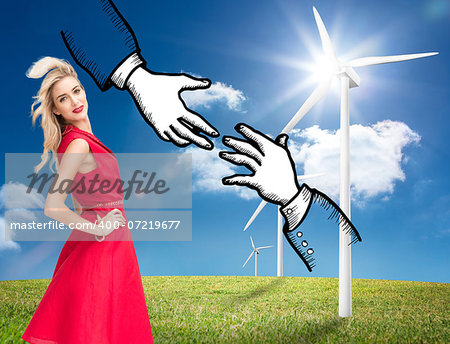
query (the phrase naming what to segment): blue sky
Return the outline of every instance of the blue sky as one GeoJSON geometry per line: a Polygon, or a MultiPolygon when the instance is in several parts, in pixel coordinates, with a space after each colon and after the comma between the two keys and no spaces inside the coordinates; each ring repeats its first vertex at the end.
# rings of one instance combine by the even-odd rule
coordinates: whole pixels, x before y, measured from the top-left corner
{"type": "MultiPolygon", "coordinates": [[[[266,1],[215,2],[207,1],[184,2],[130,1],[116,0],[116,5],[133,28],[149,68],[162,72],[187,72],[210,78],[215,84],[214,91],[185,99],[223,134],[232,135],[235,123],[244,122],[275,137],[315,87],[314,82],[308,82],[312,72],[301,67],[312,61],[320,50],[320,42],[311,7],[316,6],[325,22],[338,55],[353,58],[367,56],[439,51],[440,55],[424,59],[394,64],[360,68],[361,86],[351,90],[352,162],[353,198],[352,219],[364,240],[352,249],[354,278],[365,278],[449,282],[448,252],[450,241],[450,155],[448,150],[449,110],[449,6],[447,1],[382,1],[366,3],[355,1],[266,1]],[[207,106],[198,105],[199,99],[207,106]]],[[[202,181],[212,179],[224,171],[215,151],[203,154],[190,147],[193,156],[193,233],[191,242],[135,242],[141,275],[253,275],[253,263],[241,268],[250,251],[250,233],[258,245],[276,245],[276,207],[268,205],[246,233],[241,231],[260,200],[250,193],[234,191],[218,185],[205,185],[202,181]]],[[[25,72],[30,64],[41,56],[56,56],[72,61],[60,37],[54,18],[80,4],[52,1],[40,3],[18,0],[3,6],[1,25],[3,66],[1,146],[4,153],[39,153],[43,144],[40,127],[32,128],[29,114],[32,97],[38,89],[39,81],[26,79],[25,72]]],[[[152,129],[145,124],[127,93],[114,89],[101,93],[87,74],[76,68],[88,95],[91,124],[96,135],[116,153],[144,153],[177,152],[181,151],[157,139],[152,129]]],[[[336,134],[339,124],[339,99],[335,87],[297,126],[298,131],[290,138],[299,174],[326,171],[327,175],[309,183],[335,197],[337,171],[333,162],[336,134]]],[[[51,278],[63,242],[21,242],[14,248],[1,247],[0,280],[39,278],[51,278]]],[[[317,244],[317,267],[310,274],[285,240],[284,271],[286,276],[338,277],[338,230],[322,225],[319,218],[312,236],[317,244]]],[[[261,275],[276,276],[276,249],[270,248],[258,257],[258,270],[261,275]]],[[[4,180],[4,168],[0,177],[4,180]]]]}

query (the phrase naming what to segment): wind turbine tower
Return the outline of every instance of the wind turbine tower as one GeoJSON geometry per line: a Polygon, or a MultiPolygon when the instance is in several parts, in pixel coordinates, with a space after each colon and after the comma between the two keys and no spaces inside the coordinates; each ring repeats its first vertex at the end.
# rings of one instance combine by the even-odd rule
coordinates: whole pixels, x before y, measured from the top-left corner
{"type": "MultiPolygon", "coordinates": [[[[325,87],[328,88],[333,76],[337,76],[340,80],[340,94],[341,98],[340,113],[340,207],[350,220],[350,175],[349,124],[349,89],[360,86],[360,78],[353,68],[365,66],[403,61],[431,56],[438,54],[437,52],[413,54],[390,56],[380,56],[359,58],[348,62],[343,63],[337,59],[336,54],[325,26],[317,10],[313,7],[314,16],[319,32],[323,49],[328,65],[327,71],[329,71],[325,87]]],[[[345,233],[340,227],[339,236],[339,316],[344,317],[352,316],[351,277],[351,242],[350,235],[345,233]]]]}

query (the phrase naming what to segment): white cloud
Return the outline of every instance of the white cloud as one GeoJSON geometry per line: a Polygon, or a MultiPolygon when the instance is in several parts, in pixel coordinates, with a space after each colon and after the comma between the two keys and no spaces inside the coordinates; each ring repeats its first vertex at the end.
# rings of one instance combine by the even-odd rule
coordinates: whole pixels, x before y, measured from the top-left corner
{"type": "MultiPolygon", "coordinates": [[[[14,182],[10,182],[0,187],[0,209],[3,211],[5,207],[16,208],[8,213],[16,220],[29,221],[36,220],[33,212],[26,209],[29,208],[44,208],[45,199],[42,194],[37,193],[34,189],[29,193],[26,192],[27,186],[23,184],[14,182]]],[[[5,218],[0,216],[0,252],[7,250],[11,250],[16,251],[20,250],[20,246],[18,243],[11,240],[5,240],[5,218]]],[[[13,239],[15,238],[10,236],[14,233],[9,232],[10,238],[13,239]]]]}
{"type": "MultiPolygon", "coordinates": [[[[405,146],[419,142],[421,137],[404,123],[386,120],[371,126],[352,125],[350,129],[351,181],[351,189],[352,199],[358,202],[362,202],[366,199],[380,195],[387,196],[393,193],[396,181],[405,181],[405,175],[401,165],[407,161],[402,151],[405,146]]],[[[325,176],[306,181],[308,184],[317,188],[335,199],[339,194],[339,168],[340,130],[334,131],[320,129],[317,125],[300,131],[296,130],[291,136],[289,149],[298,167],[303,165],[305,174],[318,173],[324,172],[325,176]]]]}
{"type": "Polygon", "coordinates": [[[245,112],[242,108],[243,103],[246,99],[246,98],[241,90],[235,89],[230,85],[220,82],[214,82],[210,88],[204,90],[186,91],[182,93],[182,96],[188,106],[192,108],[198,108],[202,107],[206,108],[210,108],[212,103],[225,103],[228,109],[239,112],[245,112]]]}
{"type": "Polygon", "coordinates": [[[0,217],[0,253],[4,251],[20,251],[20,249],[21,249],[19,244],[13,241],[7,240],[5,240],[5,219],[2,217],[0,217]]]}
{"type": "MultiPolygon", "coordinates": [[[[371,126],[352,125],[350,129],[351,175],[351,187],[352,199],[361,205],[368,199],[379,196],[386,201],[394,191],[395,183],[406,179],[402,166],[408,160],[402,151],[408,144],[417,144],[421,137],[404,123],[386,120],[371,126]]],[[[339,194],[340,130],[335,131],[320,129],[317,125],[303,130],[294,130],[290,137],[289,148],[297,166],[297,172],[305,174],[323,173],[326,175],[307,180],[308,185],[315,187],[336,200],[339,194]]],[[[215,147],[212,151],[207,151],[194,147],[190,147],[184,151],[192,154],[193,180],[193,192],[234,192],[240,197],[246,199],[254,199],[259,197],[256,192],[245,187],[232,187],[223,185],[221,181],[223,177],[239,173],[250,174],[242,169],[219,158],[218,154],[220,150],[229,150],[215,147]]]]}
{"type": "Polygon", "coordinates": [[[10,182],[3,185],[0,189],[0,207],[15,208],[38,208],[42,209],[45,203],[45,199],[43,195],[39,193],[33,188],[31,192],[27,193],[27,186],[21,183],[14,182],[10,182]]]}
{"type": "MultiPolygon", "coordinates": [[[[237,173],[238,167],[219,158],[218,154],[222,149],[216,147],[211,151],[207,151],[199,148],[189,147],[184,152],[192,154],[193,182],[193,192],[205,191],[208,192],[232,192],[237,193],[238,196],[245,199],[253,199],[259,197],[256,192],[245,187],[231,186],[226,186],[222,184],[222,178],[237,173]]],[[[250,174],[250,171],[245,172],[245,174],[250,174]]]]}

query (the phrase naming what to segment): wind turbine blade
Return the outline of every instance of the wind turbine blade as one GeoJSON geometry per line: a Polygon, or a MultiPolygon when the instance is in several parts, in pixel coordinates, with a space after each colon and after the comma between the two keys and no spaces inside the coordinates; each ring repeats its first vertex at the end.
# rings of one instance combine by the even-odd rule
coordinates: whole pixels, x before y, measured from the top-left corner
{"type": "Polygon", "coordinates": [[[326,56],[334,60],[336,60],[336,55],[334,49],[327,31],[325,26],[318,12],[314,6],[313,9],[315,19],[319,32],[321,40],[323,50],[326,56]]]}
{"type": "Polygon", "coordinates": [[[288,134],[295,126],[306,114],[327,92],[331,82],[332,76],[331,74],[330,77],[322,81],[311,94],[303,104],[297,112],[289,122],[284,128],[281,133],[288,134]]]}
{"type": "Polygon", "coordinates": [[[415,59],[431,56],[438,54],[438,52],[432,52],[430,53],[407,54],[405,55],[383,56],[366,57],[355,59],[351,61],[346,64],[347,66],[356,67],[366,66],[387,63],[398,62],[415,59]]]}
{"type": "Polygon", "coordinates": [[[297,178],[298,180],[302,180],[309,179],[321,176],[323,176],[326,174],[324,173],[318,173],[316,174],[302,175],[298,175],[297,178]]]}
{"type": "Polygon", "coordinates": [[[253,255],[255,251],[253,251],[248,258],[244,264],[243,267],[245,267],[245,266],[250,259],[253,255]]]}
{"type": "Polygon", "coordinates": [[[252,238],[250,235],[251,243],[254,250],[255,248],[255,246],[252,238]]]}
{"type": "Polygon", "coordinates": [[[257,216],[265,206],[267,203],[266,201],[262,200],[258,207],[255,211],[251,218],[250,219],[247,223],[244,229],[244,231],[248,228],[257,216]]]}
{"type": "Polygon", "coordinates": [[[270,248],[273,246],[263,246],[265,247],[260,247],[256,248],[257,250],[261,249],[270,248]]]}

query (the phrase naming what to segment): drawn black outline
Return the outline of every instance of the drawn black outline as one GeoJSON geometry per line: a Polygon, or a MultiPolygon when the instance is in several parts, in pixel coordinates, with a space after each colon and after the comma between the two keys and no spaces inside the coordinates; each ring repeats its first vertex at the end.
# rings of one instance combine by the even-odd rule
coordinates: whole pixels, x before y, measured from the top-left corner
{"type": "MultiPolygon", "coordinates": [[[[334,220],[345,233],[351,235],[350,245],[362,240],[361,236],[351,221],[335,202],[324,193],[314,188],[310,188],[305,182],[300,186],[296,178],[294,179],[298,190],[291,200],[301,196],[305,202],[309,197],[309,202],[303,215],[299,222],[295,228],[290,229],[286,220],[283,228],[283,232],[288,242],[303,262],[310,273],[315,266],[315,260],[312,256],[315,252],[310,254],[306,251],[303,251],[303,247],[297,238],[297,234],[301,225],[306,218],[313,203],[317,203],[327,211],[333,209],[332,213],[328,216],[328,220],[334,220]]],[[[233,184],[228,181],[232,178],[245,176],[250,177],[254,176],[256,172],[242,162],[238,162],[227,159],[224,153],[230,155],[237,154],[241,154],[253,159],[258,165],[262,165],[244,149],[238,151],[229,145],[226,141],[231,138],[236,141],[249,144],[260,152],[264,158],[264,153],[253,140],[245,138],[245,140],[228,136],[223,136],[222,141],[226,146],[231,148],[239,153],[231,153],[227,151],[223,151],[219,152],[219,157],[226,161],[238,166],[244,166],[250,170],[250,174],[236,174],[222,178],[223,185],[234,185],[245,186],[256,191],[261,198],[269,202],[282,206],[287,206],[272,198],[263,195],[260,189],[253,185],[247,184],[233,184]]],[[[271,138],[247,124],[243,123],[239,123],[233,128],[242,135],[241,131],[245,126],[274,144],[283,148],[288,156],[291,167],[296,176],[296,168],[290,152],[287,146],[288,135],[283,133],[277,136],[275,140],[271,138]]]]}
{"type": "MultiPolygon", "coordinates": [[[[130,36],[124,43],[136,49],[133,52],[125,57],[111,72],[107,78],[104,87],[97,80],[99,74],[95,70],[98,68],[94,60],[86,60],[84,51],[74,45],[74,39],[71,32],[61,30],[60,33],[67,49],[74,60],[85,72],[87,72],[101,91],[105,91],[113,85],[111,78],[117,69],[131,56],[135,54],[140,55],[141,50],[138,43],[136,35],[129,24],[122,15],[112,0],[96,0],[102,2],[102,9],[109,18],[113,26],[121,31],[127,30],[130,36]],[[93,66],[93,71],[89,70],[93,66]]],[[[206,89],[211,86],[211,80],[207,78],[200,78],[194,77],[186,73],[167,73],[155,72],[147,68],[145,60],[141,59],[143,63],[134,67],[127,76],[124,83],[124,87],[130,94],[139,112],[146,123],[153,128],[158,137],[165,142],[170,142],[181,148],[188,146],[193,143],[191,140],[178,134],[171,124],[170,129],[181,139],[190,142],[186,143],[178,142],[172,138],[164,139],[151,122],[145,113],[146,108],[142,105],[140,97],[136,97],[131,91],[127,85],[128,80],[135,71],[140,67],[152,75],[162,75],[172,77],[186,77],[194,81],[205,82],[204,86],[191,87],[187,86],[181,88],[178,92],[178,98],[186,111],[201,118],[205,122],[215,131],[215,134],[209,134],[200,128],[192,126],[191,124],[181,118],[177,119],[180,124],[184,126],[195,135],[204,139],[209,143],[209,147],[199,147],[207,150],[211,150],[215,147],[211,140],[200,133],[204,133],[213,137],[219,137],[220,133],[208,120],[195,111],[188,108],[181,95],[183,91],[191,90],[206,89]]]]}

